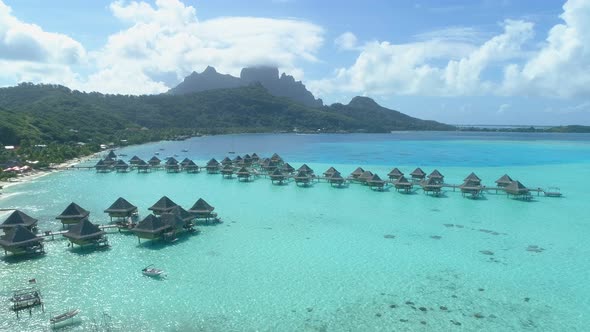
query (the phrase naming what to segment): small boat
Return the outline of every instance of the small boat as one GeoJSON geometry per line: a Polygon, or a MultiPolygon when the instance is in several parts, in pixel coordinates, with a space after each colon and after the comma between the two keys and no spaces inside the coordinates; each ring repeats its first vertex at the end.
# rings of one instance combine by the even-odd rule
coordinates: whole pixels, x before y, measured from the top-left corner
{"type": "Polygon", "coordinates": [[[188,149],[182,149],[182,152],[188,152],[188,149]]]}
{"type": "Polygon", "coordinates": [[[72,318],[76,316],[80,311],[79,309],[75,309],[64,313],[50,318],[50,323],[55,324],[72,318]]]}
{"type": "Polygon", "coordinates": [[[159,152],[156,152],[153,154],[158,155],[159,155],[159,152]]]}
{"type": "Polygon", "coordinates": [[[154,265],[150,265],[142,269],[142,274],[146,276],[153,277],[160,277],[164,276],[164,272],[163,270],[151,267],[154,265]]]}

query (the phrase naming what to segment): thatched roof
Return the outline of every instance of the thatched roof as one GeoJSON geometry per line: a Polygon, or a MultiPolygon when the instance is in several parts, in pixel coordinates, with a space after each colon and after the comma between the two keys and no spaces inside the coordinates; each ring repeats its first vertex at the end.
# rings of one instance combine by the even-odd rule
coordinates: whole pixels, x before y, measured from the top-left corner
{"type": "Polygon", "coordinates": [[[241,167],[236,173],[239,177],[241,175],[245,176],[249,176],[251,173],[249,169],[245,167],[241,167]]]}
{"type": "Polygon", "coordinates": [[[437,179],[431,177],[421,182],[421,186],[424,188],[440,188],[443,186],[437,180],[437,179]]]}
{"type": "Polygon", "coordinates": [[[260,160],[260,157],[255,153],[254,152],[251,156],[252,160],[256,161],[260,160]]]}
{"type": "Polygon", "coordinates": [[[72,226],[64,235],[64,237],[75,240],[84,240],[99,237],[105,234],[105,232],[101,230],[98,226],[92,223],[86,218],[84,218],[78,223],[72,226]]]}
{"type": "Polygon", "coordinates": [[[206,165],[208,167],[215,167],[219,166],[219,162],[214,158],[213,158],[209,160],[206,165]]]}
{"type": "Polygon", "coordinates": [[[273,161],[278,162],[280,162],[284,160],[276,153],[274,153],[271,157],[270,159],[273,161]]]}
{"type": "Polygon", "coordinates": [[[37,243],[43,241],[43,238],[38,237],[25,227],[18,225],[10,230],[6,235],[0,237],[0,245],[4,247],[12,247],[25,246],[31,244],[37,243]]]}
{"type": "Polygon", "coordinates": [[[145,161],[140,159],[140,160],[136,162],[136,166],[141,167],[147,167],[150,165],[145,161]]]}
{"type": "Polygon", "coordinates": [[[187,157],[185,158],[179,163],[183,166],[184,166],[191,162],[192,160],[187,157]]]}
{"type": "Polygon", "coordinates": [[[340,172],[337,171],[333,173],[332,174],[328,179],[329,182],[343,182],[345,180],[342,176],[340,172]]]}
{"type": "Polygon", "coordinates": [[[109,166],[105,164],[104,160],[101,159],[96,163],[95,168],[101,168],[109,166]]]}
{"type": "Polygon", "coordinates": [[[360,176],[365,172],[363,168],[359,167],[357,167],[356,170],[354,170],[351,174],[351,176],[355,177],[359,177],[360,176]]]}
{"type": "Polygon", "coordinates": [[[513,181],[503,189],[507,192],[507,193],[516,195],[525,194],[529,192],[529,189],[524,186],[521,182],[517,181],[513,181]]]}
{"type": "Polygon", "coordinates": [[[512,183],[513,181],[513,179],[509,176],[508,177],[507,173],[494,182],[499,185],[504,185],[506,186],[512,183]]]}
{"type": "Polygon", "coordinates": [[[371,178],[367,179],[367,182],[370,184],[382,184],[386,181],[383,181],[378,175],[378,174],[373,174],[373,176],[371,178]]]}
{"type": "Polygon", "coordinates": [[[366,181],[373,177],[374,174],[370,171],[365,171],[357,178],[362,181],[366,181]]]}
{"type": "Polygon", "coordinates": [[[160,216],[161,221],[165,224],[171,227],[176,228],[182,228],[186,223],[185,221],[179,214],[175,213],[165,213],[160,216]]]}
{"type": "Polygon", "coordinates": [[[230,174],[234,172],[234,168],[232,164],[226,164],[221,170],[222,173],[230,173],[230,174]]]}
{"type": "Polygon", "coordinates": [[[175,206],[169,213],[175,214],[177,215],[184,220],[189,220],[193,219],[193,216],[187,211],[179,205],[175,206]]]}
{"type": "Polygon", "coordinates": [[[131,163],[136,163],[140,161],[141,160],[143,159],[140,158],[136,155],[135,155],[128,161],[131,163]]]}
{"type": "Polygon", "coordinates": [[[131,230],[135,232],[148,233],[152,233],[152,234],[161,232],[171,227],[164,223],[161,219],[157,217],[152,214],[150,214],[136,225],[137,226],[131,230]]]}
{"type": "Polygon", "coordinates": [[[19,210],[15,210],[8,216],[0,226],[0,229],[6,229],[15,227],[19,225],[29,228],[33,226],[37,223],[37,219],[31,217],[23,212],[19,210]]]}
{"type": "Polygon", "coordinates": [[[243,160],[243,159],[242,157],[238,155],[239,156],[236,156],[233,160],[233,162],[239,162],[243,160]]]}
{"type": "Polygon", "coordinates": [[[398,169],[399,168],[394,168],[393,170],[388,173],[388,177],[392,178],[390,177],[398,178],[404,175],[405,174],[398,169]]]}
{"type": "Polygon", "coordinates": [[[480,190],[482,187],[480,181],[473,179],[466,179],[463,184],[458,187],[462,190],[480,190]]]}
{"type": "Polygon", "coordinates": [[[481,180],[476,174],[472,172],[473,173],[471,173],[463,180],[466,181],[476,181],[481,182],[481,180]]]}
{"type": "Polygon", "coordinates": [[[184,164],[184,168],[190,169],[193,168],[198,168],[198,166],[193,160],[189,160],[188,162],[184,164]]]}
{"type": "Polygon", "coordinates": [[[171,157],[166,160],[165,165],[169,165],[167,166],[173,165],[177,165],[178,163],[178,162],[175,158],[171,157]]]}
{"type": "Polygon", "coordinates": [[[303,171],[298,171],[294,178],[296,181],[299,180],[303,180],[305,181],[310,179],[311,178],[309,174],[306,172],[302,170],[303,171]]]}
{"type": "Polygon", "coordinates": [[[229,165],[227,164],[231,165],[233,163],[232,161],[229,157],[225,157],[221,162],[222,165],[229,165]]]}
{"type": "Polygon", "coordinates": [[[420,168],[416,168],[410,175],[413,177],[422,178],[426,176],[426,173],[420,168]]]}
{"type": "Polygon", "coordinates": [[[90,212],[82,208],[78,205],[72,201],[61,214],[56,217],[56,219],[81,219],[87,217],[90,213],[90,212]]]}
{"type": "Polygon", "coordinates": [[[407,186],[412,186],[412,183],[404,176],[402,176],[395,181],[394,180],[394,184],[396,187],[407,186]]]}
{"type": "Polygon", "coordinates": [[[178,205],[166,196],[162,196],[153,206],[147,209],[156,212],[167,212],[174,208],[174,207],[178,205]]]}
{"type": "Polygon", "coordinates": [[[117,158],[117,156],[114,152],[113,150],[109,150],[111,151],[107,154],[106,158],[115,159],[117,158]]]}
{"type": "Polygon", "coordinates": [[[243,157],[244,160],[251,160],[252,158],[249,154],[245,154],[243,157]]]}
{"type": "Polygon", "coordinates": [[[313,173],[313,171],[307,164],[303,164],[299,169],[296,170],[299,171],[303,171],[309,173],[313,173]]]}
{"type": "Polygon", "coordinates": [[[432,179],[439,180],[444,178],[444,177],[436,168],[435,170],[431,172],[428,176],[428,178],[434,178],[432,179]]]}
{"type": "Polygon", "coordinates": [[[137,207],[128,202],[127,200],[121,197],[120,197],[107,209],[103,211],[106,213],[129,213],[137,210],[137,207]]]}
{"type": "Polygon", "coordinates": [[[195,204],[187,211],[190,213],[197,213],[212,212],[215,208],[207,203],[204,199],[200,198],[199,198],[195,204]]]}
{"type": "Polygon", "coordinates": [[[151,164],[155,164],[155,163],[159,164],[161,161],[158,157],[154,156],[151,158],[150,158],[148,162],[151,164]]]}
{"type": "Polygon", "coordinates": [[[116,168],[128,168],[129,166],[125,161],[121,160],[117,160],[114,166],[116,168]]]}
{"type": "Polygon", "coordinates": [[[285,179],[286,177],[286,175],[279,169],[277,168],[269,175],[271,179],[285,179]]]}
{"type": "Polygon", "coordinates": [[[335,172],[339,172],[333,167],[330,167],[330,168],[326,170],[323,174],[324,176],[328,177],[332,176],[335,172]]]}
{"type": "Polygon", "coordinates": [[[286,163],[281,167],[282,171],[286,172],[291,173],[295,171],[294,167],[293,167],[288,163],[286,163]]]}

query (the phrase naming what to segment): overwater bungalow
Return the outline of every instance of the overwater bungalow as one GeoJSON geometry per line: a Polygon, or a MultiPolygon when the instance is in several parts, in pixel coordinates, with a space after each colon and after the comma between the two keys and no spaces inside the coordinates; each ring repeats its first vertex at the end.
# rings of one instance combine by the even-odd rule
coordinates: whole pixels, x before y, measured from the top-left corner
{"type": "Polygon", "coordinates": [[[183,168],[187,173],[198,173],[200,170],[199,166],[192,160],[188,160],[190,161],[184,165],[183,168]]]}
{"type": "Polygon", "coordinates": [[[129,164],[132,165],[136,165],[141,161],[143,160],[136,155],[135,155],[129,160],[129,164]]]}
{"type": "Polygon", "coordinates": [[[471,182],[481,184],[481,180],[476,174],[472,172],[464,179],[464,182],[471,181],[471,182]]]}
{"type": "Polygon", "coordinates": [[[102,159],[98,161],[94,167],[97,173],[106,173],[111,171],[112,169],[111,165],[107,165],[104,160],[102,160],[102,159]]]}
{"type": "Polygon", "coordinates": [[[119,197],[111,206],[103,211],[109,215],[111,223],[115,217],[115,221],[126,221],[133,217],[137,216],[138,212],[138,208],[130,203],[125,198],[119,197]]]}
{"type": "Polygon", "coordinates": [[[382,180],[377,174],[373,174],[373,176],[366,181],[368,186],[370,186],[371,189],[382,191],[384,189],[385,185],[385,181],[382,180]]]}
{"type": "Polygon", "coordinates": [[[71,227],[63,236],[70,240],[73,246],[74,244],[82,246],[92,245],[101,247],[104,246],[108,246],[108,241],[105,232],[96,225],[91,223],[86,217],[77,224],[71,227]]]}
{"type": "Polygon", "coordinates": [[[220,168],[220,163],[214,158],[213,158],[207,162],[206,167],[205,167],[208,174],[215,174],[219,172],[220,168]]]}
{"type": "Polygon", "coordinates": [[[423,190],[426,194],[431,194],[437,196],[441,193],[442,185],[437,179],[433,178],[426,178],[428,179],[422,181],[420,184],[423,190]]]}
{"type": "Polygon", "coordinates": [[[113,150],[110,150],[106,157],[107,158],[113,159],[113,160],[117,159],[117,155],[115,154],[113,150]]]}
{"type": "Polygon", "coordinates": [[[303,172],[307,174],[308,175],[313,177],[314,173],[313,169],[310,168],[307,164],[303,164],[297,171],[299,174],[299,172],[303,172]]]}
{"type": "Polygon", "coordinates": [[[158,157],[154,156],[148,161],[148,162],[151,167],[156,167],[160,166],[161,162],[161,161],[158,157]]]}
{"type": "Polygon", "coordinates": [[[435,170],[431,172],[428,176],[428,179],[432,179],[433,182],[441,184],[444,184],[444,177],[439,171],[435,169],[435,170]]]}
{"type": "Polygon", "coordinates": [[[360,176],[355,179],[360,183],[364,185],[367,185],[367,181],[372,178],[374,174],[370,171],[364,171],[360,176]]]}
{"type": "Polygon", "coordinates": [[[166,196],[162,196],[153,206],[147,209],[153,212],[153,214],[158,215],[169,212],[176,206],[178,205],[166,196]]]}
{"type": "Polygon", "coordinates": [[[270,178],[272,183],[275,184],[281,185],[285,183],[288,179],[288,175],[287,174],[282,172],[281,170],[277,168],[269,175],[270,178]]]}
{"type": "Polygon", "coordinates": [[[183,168],[192,160],[187,157],[185,158],[180,162],[180,166],[183,168]]]}
{"type": "Polygon", "coordinates": [[[276,153],[275,153],[271,156],[270,160],[272,161],[280,164],[284,162],[282,158],[283,157],[281,157],[276,153]]]}
{"type": "Polygon", "coordinates": [[[179,205],[177,205],[168,213],[170,213],[178,215],[185,223],[188,223],[195,218],[194,215],[193,215],[179,205]]]}
{"type": "Polygon", "coordinates": [[[252,162],[254,163],[258,163],[260,161],[260,157],[255,153],[254,152],[251,156],[252,162]]]}
{"type": "Polygon", "coordinates": [[[281,166],[280,170],[284,173],[291,174],[295,172],[295,168],[293,167],[288,163],[285,163],[281,166]]]}
{"type": "Polygon", "coordinates": [[[115,162],[116,164],[116,159],[112,158],[107,156],[107,157],[103,159],[103,161],[104,165],[109,166],[109,167],[114,166],[115,162]]]}
{"type": "Polygon", "coordinates": [[[176,173],[180,172],[180,166],[178,162],[175,158],[171,157],[166,161],[164,166],[167,173],[176,173]]]}
{"type": "Polygon", "coordinates": [[[297,173],[294,177],[294,178],[296,185],[307,186],[311,184],[312,177],[305,171],[303,170],[298,172],[297,173]]]}
{"type": "Polygon", "coordinates": [[[12,229],[18,226],[22,226],[31,231],[36,231],[38,219],[36,219],[19,210],[15,210],[4,220],[2,224],[0,224],[0,229],[4,229],[4,233],[8,233],[12,229]]]}
{"type": "Polygon", "coordinates": [[[517,199],[528,200],[532,199],[532,196],[529,189],[526,187],[520,182],[515,180],[516,181],[513,181],[508,185],[504,187],[504,189],[508,197],[512,196],[517,199]]]}
{"type": "Polygon", "coordinates": [[[160,216],[161,221],[166,225],[167,225],[171,228],[162,234],[163,239],[168,241],[172,241],[176,239],[178,234],[183,232],[187,230],[187,223],[181,218],[179,214],[173,213],[165,213],[160,216]]]}
{"type": "Polygon", "coordinates": [[[147,173],[151,171],[151,165],[146,162],[147,161],[141,160],[136,164],[135,164],[138,173],[147,173]]]}
{"type": "Polygon", "coordinates": [[[222,167],[221,172],[223,178],[225,178],[229,179],[233,178],[235,171],[233,164],[226,164],[226,165],[222,167]]]}
{"type": "Polygon", "coordinates": [[[188,211],[190,213],[197,219],[202,219],[208,222],[212,219],[215,221],[219,221],[217,214],[213,212],[215,208],[209,204],[203,199],[199,198],[197,201],[188,211]]]}
{"type": "Polygon", "coordinates": [[[336,187],[340,187],[346,184],[346,179],[343,178],[340,172],[336,171],[329,177],[327,179],[331,186],[336,187]]]}
{"type": "MultiPolygon", "coordinates": [[[[481,197],[483,188],[481,184],[481,180],[475,176],[475,178],[470,175],[465,180],[463,184],[459,187],[461,191],[463,197],[476,198],[477,198],[481,197]]],[[[472,175],[476,175],[474,174],[472,173],[472,175]]]]}
{"type": "Polygon", "coordinates": [[[233,164],[232,160],[228,157],[226,157],[221,161],[221,165],[225,166],[227,165],[231,165],[233,164]]]}
{"type": "Polygon", "coordinates": [[[239,181],[242,181],[247,182],[251,180],[251,176],[252,176],[251,172],[248,168],[244,167],[241,167],[236,173],[237,176],[239,181]]]}
{"type": "Polygon", "coordinates": [[[513,179],[509,176],[508,177],[507,173],[494,182],[496,183],[498,187],[506,187],[509,185],[513,182],[513,179]]]}
{"type": "Polygon", "coordinates": [[[413,183],[404,177],[406,176],[402,176],[393,182],[394,186],[398,192],[400,191],[405,193],[409,193],[412,191],[413,187],[413,183]]]}
{"type": "Polygon", "coordinates": [[[237,155],[233,160],[232,162],[235,164],[240,164],[242,162],[243,158],[241,156],[237,155]]]}
{"type": "Polygon", "coordinates": [[[247,154],[243,156],[243,160],[242,160],[245,165],[251,165],[253,162],[252,157],[248,154],[247,154]]]}
{"type": "Polygon", "coordinates": [[[0,246],[5,250],[5,255],[9,252],[15,255],[26,254],[41,254],[45,253],[43,243],[42,244],[43,238],[37,236],[24,226],[19,225],[9,230],[11,231],[0,237],[0,246]]]}
{"type": "Polygon", "coordinates": [[[323,174],[323,176],[327,178],[332,176],[334,173],[338,172],[334,167],[330,167],[330,168],[326,170],[323,174]]]}
{"type": "Polygon", "coordinates": [[[154,240],[162,238],[166,232],[172,231],[172,227],[168,224],[164,223],[160,218],[152,214],[150,214],[136,225],[131,231],[138,237],[138,243],[143,238],[145,239],[154,240]]]}
{"type": "Polygon", "coordinates": [[[410,172],[411,179],[414,181],[419,181],[423,180],[426,176],[426,173],[420,168],[416,168],[411,174],[410,172]]]}
{"type": "Polygon", "coordinates": [[[114,167],[117,173],[123,173],[128,172],[129,168],[129,166],[125,161],[121,160],[117,160],[115,164],[114,163],[114,167]]]}
{"type": "Polygon", "coordinates": [[[89,216],[90,212],[82,208],[78,205],[72,201],[61,214],[56,217],[56,219],[60,220],[63,225],[67,225],[76,224],[85,218],[89,216]]]}
{"type": "Polygon", "coordinates": [[[357,179],[365,172],[363,168],[359,167],[357,167],[350,175],[351,178],[353,179],[357,179]]]}
{"type": "Polygon", "coordinates": [[[388,173],[388,178],[391,180],[395,180],[399,179],[399,178],[404,176],[404,173],[399,170],[398,168],[394,168],[393,170],[388,173]]]}

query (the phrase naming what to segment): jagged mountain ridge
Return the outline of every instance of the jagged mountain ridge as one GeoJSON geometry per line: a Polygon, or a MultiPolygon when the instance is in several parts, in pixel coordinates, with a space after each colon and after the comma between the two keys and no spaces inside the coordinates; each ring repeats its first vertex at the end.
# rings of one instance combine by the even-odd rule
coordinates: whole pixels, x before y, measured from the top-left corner
{"type": "Polygon", "coordinates": [[[178,85],[167,92],[170,94],[185,94],[199,92],[216,89],[233,88],[259,83],[267,89],[274,96],[291,98],[294,101],[309,107],[322,107],[323,103],[321,99],[316,99],[311,92],[307,90],[305,86],[301,81],[297,81],[291,76],[283,73],[279,76],[278,68],[266,66],[252,67],[243,68],[240,73],[240,77],[235,77],[228,74],[220,74],[213,67],[209,66],[201,73],[193,72],[188,76],[178,85]]]}

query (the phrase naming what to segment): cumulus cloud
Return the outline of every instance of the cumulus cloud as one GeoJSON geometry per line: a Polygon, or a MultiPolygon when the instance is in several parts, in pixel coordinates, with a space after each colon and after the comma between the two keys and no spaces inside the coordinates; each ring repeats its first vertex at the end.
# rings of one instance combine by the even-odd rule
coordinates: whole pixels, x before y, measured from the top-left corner
{"type": "Polygon", "coordinates": [[[0,62],[1,66],[0,79],[10,81],[21,81],[30,80],[39,81],[42,77],[54,79],[56,81],[63,82],[62,77],[72,77],[70,66],[86,62],[86,51],[80,43],[63,34],[47,32],[37,25],[22,22],[12,14],[12,10],[0,0],[0,62]]]}
{"type": "Polygon", "coordinates": [[[386,41],[365,43],[360,49],[360,53],[353,64],[349,67],[336,69],[332,77],[307,83],[315,93],[322,95],[337,93],[349,93],[383,95],[473,96],[478,95],[499,95],[503,96],[530,95],[570,98],[590,95],[590,0],[568,0],[563,7],[563,12],[559,17],[564,21],[551,28],[544,43],[540,46],[531,42],[534,37],[534,23],[521,20],[505,20],[502,24],[503,32],[479,43],[482,34],[472,28],[450,28],[417,35],[418,42],[399,44],[394,44],[386,41]],[[494,75],[485,75],[485,71],[498,73],[494,75]]]}
{"type": "Polygon", "coordinates": [[[357,37],[351,32],[345,32],[336,38],[334,42],[340,50],[352,50],[356,49],[357,43],[357,37]]]}
{"type": "Polygon", "coordinates": [[[101,91],[137,94],[146,93],[157,93],[166,91],[173,83],[159,80],[163,77],[175,77],[176,82],[195,70],[202,70],[208,65],[213,65],[221,72],[239,75],[240,69],[247,66],[264,64],[277,66],[282,70],[298,74],[298,78],[302,79],[303,71],[297,66],[300,61],[317,62],[316,53],[323,42],[323,31],[321,27],[308,22],[291,19],[279,19],[248,17],[225,17],[202,21],[198,20],[195,8],[184,4],[177,0],[157,0],[153,6],[145,2],[135,2],[126,3],[119,1],[112,3],[110,8],[116,18],[129,24],[128,28],[110,36],[106,45],[94,55],[97,60],[98,72],[90,76],[85,89],[97,89],[101,91]]]}

